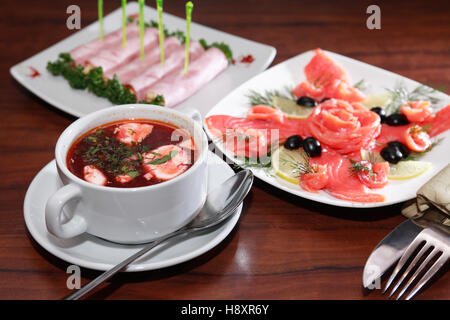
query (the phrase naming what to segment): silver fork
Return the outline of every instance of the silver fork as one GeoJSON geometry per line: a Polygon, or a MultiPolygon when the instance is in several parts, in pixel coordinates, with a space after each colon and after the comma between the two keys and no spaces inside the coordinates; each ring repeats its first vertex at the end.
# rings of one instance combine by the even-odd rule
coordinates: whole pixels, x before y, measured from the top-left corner
{"type": "Polygon", "coordinates": [[[406,263],[411,259],[414,252],[424,243],[424,244],[403,273],[389,295],[390,298],[397,290],[414,267],[418,266],[416,270],[402,289],[396,299],[398,300],[408,289],[417,278],[417,283],[405,299],[408,300],[415,296],[420,289],[426,284],[447,261],[450,256],[450,235],[432,227],[428,227],[421,231],[406,249],[390,277],[383,292],[385,293],[399,274],[400,270],[404,268],[406,263]],[[416,277],[424,271],[424,269],[436,256],[442,253],[428,270],[424,273],[422,277],[416,277]],[[424,258],[420,265],[417,263],[424,258]]]}

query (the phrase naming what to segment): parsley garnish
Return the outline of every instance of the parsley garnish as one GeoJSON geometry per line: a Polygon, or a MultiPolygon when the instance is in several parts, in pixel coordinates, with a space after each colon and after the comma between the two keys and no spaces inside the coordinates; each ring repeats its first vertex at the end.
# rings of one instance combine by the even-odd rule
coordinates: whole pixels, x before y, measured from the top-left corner
{"type": "Polygon", "coordinates": [[[204,39],[200,39],[199,42],[203,47],[206,50],[212,47],[214,47],[222,51],[226,57],[229,63],[231,63],[233,59],[233,54],[231,49],[228,45],[223,42],[214,42],[211,44],[207,44],[206,40],[204,39]]]}
{"type": "Polygon", "coordinates": [[[136,97],[129,88],[122,85],[116,75],[113,79],[104,80],[103,75],[102,67],[93,68],[88,71],[82,65],[74,65],[73,59],[71,57],[69,53],[60,53],[58,61],[47,63],[47,69],[55,76],[60,75],[64,77],[69,83],[72,88],[79,89],[86,89],[98,96],[106,98],[115,104],[125,104],[136,103],[136,97]]]}
{"type": "Polygon", "coordinates": [[[163,164],[167,162],[177,155],[178,153],[178,151],[176,150],[172,150],[169,154],[164,156],[165,157],[155,159],[151,161],[146,163],[146,164],[150,164],[157,165],[163,164]]]}
{"type": "Polygon", "coordinates": [[[141,145],[128,145],[121,142],[113,137],[108,137],[103,134],[103,129],[100,129],[84,138],[85,147],[81,150],[83,159],[88,164],[94,165],[106,173],[116,176],[121,175],[128,175],[133,178],[139,175],[139,169],[142,163],[142,156],[139,158],[142,147],[141,145]]]}

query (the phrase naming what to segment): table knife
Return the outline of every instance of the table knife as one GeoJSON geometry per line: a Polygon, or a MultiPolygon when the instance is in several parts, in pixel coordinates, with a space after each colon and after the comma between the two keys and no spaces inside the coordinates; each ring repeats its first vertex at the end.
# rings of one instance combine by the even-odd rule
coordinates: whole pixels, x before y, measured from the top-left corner
{"type": "Polygon", "coordinates": [[[410,220],[407,220],[399,225],[380,242],[371,253],[365,265],[363,273],[363,284],[365,288],[371,289],[380,288],[380,281],[381,277],[401,256],[406,248],[423,228],[419,227],[410,220]]]}

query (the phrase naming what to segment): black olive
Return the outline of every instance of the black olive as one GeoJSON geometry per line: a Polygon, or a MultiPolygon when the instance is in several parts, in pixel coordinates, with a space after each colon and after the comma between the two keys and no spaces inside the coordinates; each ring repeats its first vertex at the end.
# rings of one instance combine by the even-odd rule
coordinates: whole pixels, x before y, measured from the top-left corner
{"type": "Polygon", "coordinates": [[[410,152],[407,146],[406,146],[402,143],[398,141],[392,141],[387,144],[388,147],[391,147],[399,149],[402,155],[403,160],[404,159],[408,156],[410,152]]]}
{"type": "Polygon", "coordinates": [[[302,145],[303,140],[301,136],[297,135],[293,135],[288,138],[287,139],[284,144],[284,147],[287,149],[292,150],[300,148],[302,145]]]}
{"type": "Polygon", "coordinates": [[[385,122],[386,118],[386,113],[384,109],[378,106],[371,108],[371,111],[376,113],[380,116],[381,122],[381,123],[385,122]]]}
{"type": "Polygon", "coordinates": [[[297,99],[297,104],[302,106],[309,107],[314,107],[318,104],[317,103],[315,100],[305,96],[303,96],[297,99]]]}
{"type": "Polygon", "coordinates": [[[394,114],[392,114],[387,117],[386,118],[385,123],[391,126],[399,126],[409,124],[409,122],[405,115],[398,113],[394,114]]]}
{"type": "Polygon", "coordinates": [[[303,148],[306,153],[311,157],[316,157],[321,155],[321,145],[319,141],[312,137],[309,137],[303,140],[303,148]]]}
{"type": "Polygon", "coordinates": [[[398,148],[392,146],[388,146],[384,148],[383,148],[380,153],[381,156],[384,160],[394,164],[398,163],[399,161],[403,159],[403,156],[401,152],[398,148]]]}

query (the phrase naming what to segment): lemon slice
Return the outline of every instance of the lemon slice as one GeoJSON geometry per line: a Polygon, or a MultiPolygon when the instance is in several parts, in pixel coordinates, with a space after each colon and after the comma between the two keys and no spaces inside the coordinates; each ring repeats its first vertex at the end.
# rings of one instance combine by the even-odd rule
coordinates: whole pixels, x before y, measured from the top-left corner
{"type": "Polygon", "coordinates": [[[409,179],[416,177],[422,174],[432,167],[431,162],[419,161],[401,161],[396,164],[390,164],[390,170],[388,175],[388,179],[398,180],[409,179]]]}
{"type": "Polygon", "coordinates": [[[364,160],[369,161],[372,163],[383,162],[385,161],[378,152],[369,151],[364,149],[361,149],[360,152],[361,160],[364,160]]]}
{"type": "Polygon", "coordinates": [[[377,106],[385,108],[392,100],[392,94],[388,92],[383,92],[385,93],[381,93],[370,95],[361,103],[364,105],[369,109],[377,106]]]}
{"type": "Polygon", "coordinates": [[[272,153],[271,159],[271,163],[272,167],[277,175],[283,179],[291,183],[295,184],[299,184],[299,169],[298,164],[305,162],[303,157],[300,152],[300,149],[293,150],[289,150],[281,146],[272,153]]]}
{"type": "Polygon", "coordinates": [[[283,98],[281,97],[275,96],[272,100],[272,106],[286,114],[289,118],[303,119],[307,118],[310,114],[312,112],[313,108],[298,105],[296,102],[290,99],[283,98]]]}

